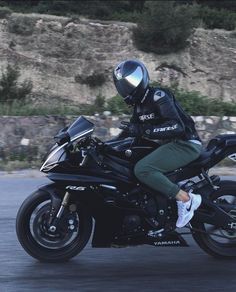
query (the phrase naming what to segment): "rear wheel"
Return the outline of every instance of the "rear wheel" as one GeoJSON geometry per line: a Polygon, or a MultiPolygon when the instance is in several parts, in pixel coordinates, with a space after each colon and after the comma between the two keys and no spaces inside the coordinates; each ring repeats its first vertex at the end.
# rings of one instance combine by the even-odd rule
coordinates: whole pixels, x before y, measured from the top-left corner
{"type": "Polygon", "coordinates": [[[50,262],[59,262],[66,261],[78,254],[86,245],[90,237],[92,230],[92,219],[85,209],[82,205],[77,205],[76,210],[72,212],[68,210],[65,210],[58,225],[57,231],[52,232],[49,228],[48,223],[50,214],[51,204],[50,195],[43,191],[37,191],[28,197],[23,203],[17,214],[16,225],[16,230],[18,239],[25,251],[33,257],[41,261],[50,262]]]}
{"type": "MultiPolygon", "coordinates": [[[[230,228],[226,229],[214,226],[209,224],[203,223],[197,223],[193,221],[192,226],[197,229],[203,232],[193,231],[192,233],[193,237],[200,247],[206,252],[211,255],[215,257],[226,258],[236,258],[236,228],[232,229],[230,228]]],[[[213,193],[211,199],[216,203],[227,206],[227,211],[232,217],[236,218],[236,182],[232,181],[222,181],[218,190],[213,193]]]]}

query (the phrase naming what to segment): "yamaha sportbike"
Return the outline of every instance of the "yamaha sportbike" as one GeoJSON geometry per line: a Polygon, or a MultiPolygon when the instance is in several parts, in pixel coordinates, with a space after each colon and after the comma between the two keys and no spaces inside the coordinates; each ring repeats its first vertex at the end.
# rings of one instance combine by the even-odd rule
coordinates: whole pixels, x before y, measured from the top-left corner
{"type": "Polygon", "coordinates": [[[159,146],[157,142],[146,139],[136,138],[115,139],[104,143],[92,135],[95,126],[84,117],[80,117],[70,126],[60,131],[55,138],[56,142],[42,165],[41,170],[53,182],[38,189],[24,201],[18,212],[16,223],[16,230],[19,241],[27,253],[41,261],[56,262],[68,260],[81,252],[93,234],[91,243],[93,247],[121,247],[148,244],[156,246],[189,246],[180,232],[191,233],[196,242],[204,251],[213,256],[228,258],[236,257],[236,181],[224,180],[215,175],[209,176],[209,169],[228,156],[235,160],[236,146],[236,135],[220,135],[211,140],[199,158],[188,165],[166,174],[170,180],[181,185],[182,189],[202,195],[202,203],[186,229],[176,229],[177,211],[176,201],[152,190],[138,181],[134,175],[133,170],[135,163],[159,146]]]}

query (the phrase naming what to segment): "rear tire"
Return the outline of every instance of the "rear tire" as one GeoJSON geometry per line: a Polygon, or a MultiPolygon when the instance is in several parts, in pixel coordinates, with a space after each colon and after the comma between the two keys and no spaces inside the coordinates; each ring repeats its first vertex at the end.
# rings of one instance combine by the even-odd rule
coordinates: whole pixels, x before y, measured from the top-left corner
{"type": "Polygon", "coordinates": [[[37,259],[44,262],[61,262],[66,261],[80,253],[87,243],[91,235],[92,229],[92,218],[87,211],[82,205],[78,205],[75,216],[78,218],[78,227],[77,232],[70,232],[64,228],[62,241],[60,243],[60,236],[53,237],[43,233],[44,231],[41,225],[42,225],[43,217],[49,209],[51,204],[50,195],[46,192],[39,190],[29,196],[23,203],[18,212],[16,220],[16,231],[18,239],[24,249],[28,254],[37,259]],[[34,212],[36,215],[34,219],[32,219],[34,212]],[[32,228],[32,223],[35,226],[32,228]],[[32,220],[38,220],[36,222],[32,220]],[[42,238],[40,239],[41,234],[42,238]]]}
{"type": "MultiPolygon", "coordinates": [[[[203,249],[205,252],[214,257],[219,258],[229,259],[236,258],[236,230],[232,231],[226,230],[222,228],[217,228],[212,225],[202,223],[198,223],[193,220],[191,223],[194,228],[199,229],[203,231],[211,230],[212,233],[218,234],[222,235],[226,237],[225,239],[212,235],[196,231],[192,231],[192,235],[195,240],[201,249],[203,249]],[[215,233],[217,229],[218,233],[215,233]]],[[[236,205],[236,181],[222,181],[220,184],[220,188],[214,192],[211,196],[211,200],[214,201],[225,200],[231,204],[236,205]],[[234,200],[231,203],[230,200],[234,200]]]]}

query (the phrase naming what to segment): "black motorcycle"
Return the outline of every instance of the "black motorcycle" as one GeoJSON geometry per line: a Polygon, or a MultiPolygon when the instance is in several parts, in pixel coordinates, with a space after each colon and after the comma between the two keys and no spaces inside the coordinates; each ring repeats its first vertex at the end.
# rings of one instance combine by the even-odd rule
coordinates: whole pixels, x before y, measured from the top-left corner
{"type": "Polygon", "coordinates": [[[25,200],[18,212],[16,223],[16,228],[18,239],[27,253],[41,261],[54,262],[65,261],[77,255],[87,245],[93,229],[92,247],[121,247],[148,244],[158,246],[188,246],[183,234],[190,233],[201,248],[212,256],[224,258],[236,257],[236,181],[222,180],[216,175],[208,176],[208,170],[222,160],[228,156],[235,160],[236,146],[236,135],[220,135],[211,140],[204,151],[198,159],[188,165],[167,174],[172,181],[180,184],[182,189],[189,190],[202,195],[202,203],[187,228],[176,230],[177,210],[176,201],[152,190],[138,181],[134,176],[133,169],[136,162],[148,154],[159,146],[157,142],[140,138],[115,139],[104,143],[92,135],[95,126],[84,117],[80,117],[70,126],[60,131],[55,138],[57,143],[51,150],[40,170],[47,173],[47,177],[53,182],[40,188],[25,200]]]}

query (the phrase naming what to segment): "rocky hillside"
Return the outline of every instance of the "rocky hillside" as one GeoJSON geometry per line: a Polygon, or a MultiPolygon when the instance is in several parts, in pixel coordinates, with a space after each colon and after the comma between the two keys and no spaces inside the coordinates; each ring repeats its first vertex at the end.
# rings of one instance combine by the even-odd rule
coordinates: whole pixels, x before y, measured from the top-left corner
{"type": "Polygon", "coordinates": [[[73,20],[69,18],[34,14],[26,15],[13,13],[8,19],[0,19],[0,68],[6,66],[7,62],[11,64],[17,63],[22,71],[22,78],[31,78],[34,85],[34,94],[39,101],[54,100],[54,98],[67,99],[77,102],[91,102],[99,93],[108,98],[116,94],[115,89],[112,83],[112,70],[115,65],[122,60],[130,58],[136,58],[141,60],[147,65],[152,80],[165,82],[165,84],[176,83],[181,87],[187,90],[196,90],[207,96],[228,100],[236,100],[236,32],[228,32],[220,30],[209,31],[198,28],[190,41],[190,46],[179,54],[160,55],[150,54],[139,51],[134,47],[132,39],[132,28],[135,24],[91,21],[83,19],[73,20]]]}

